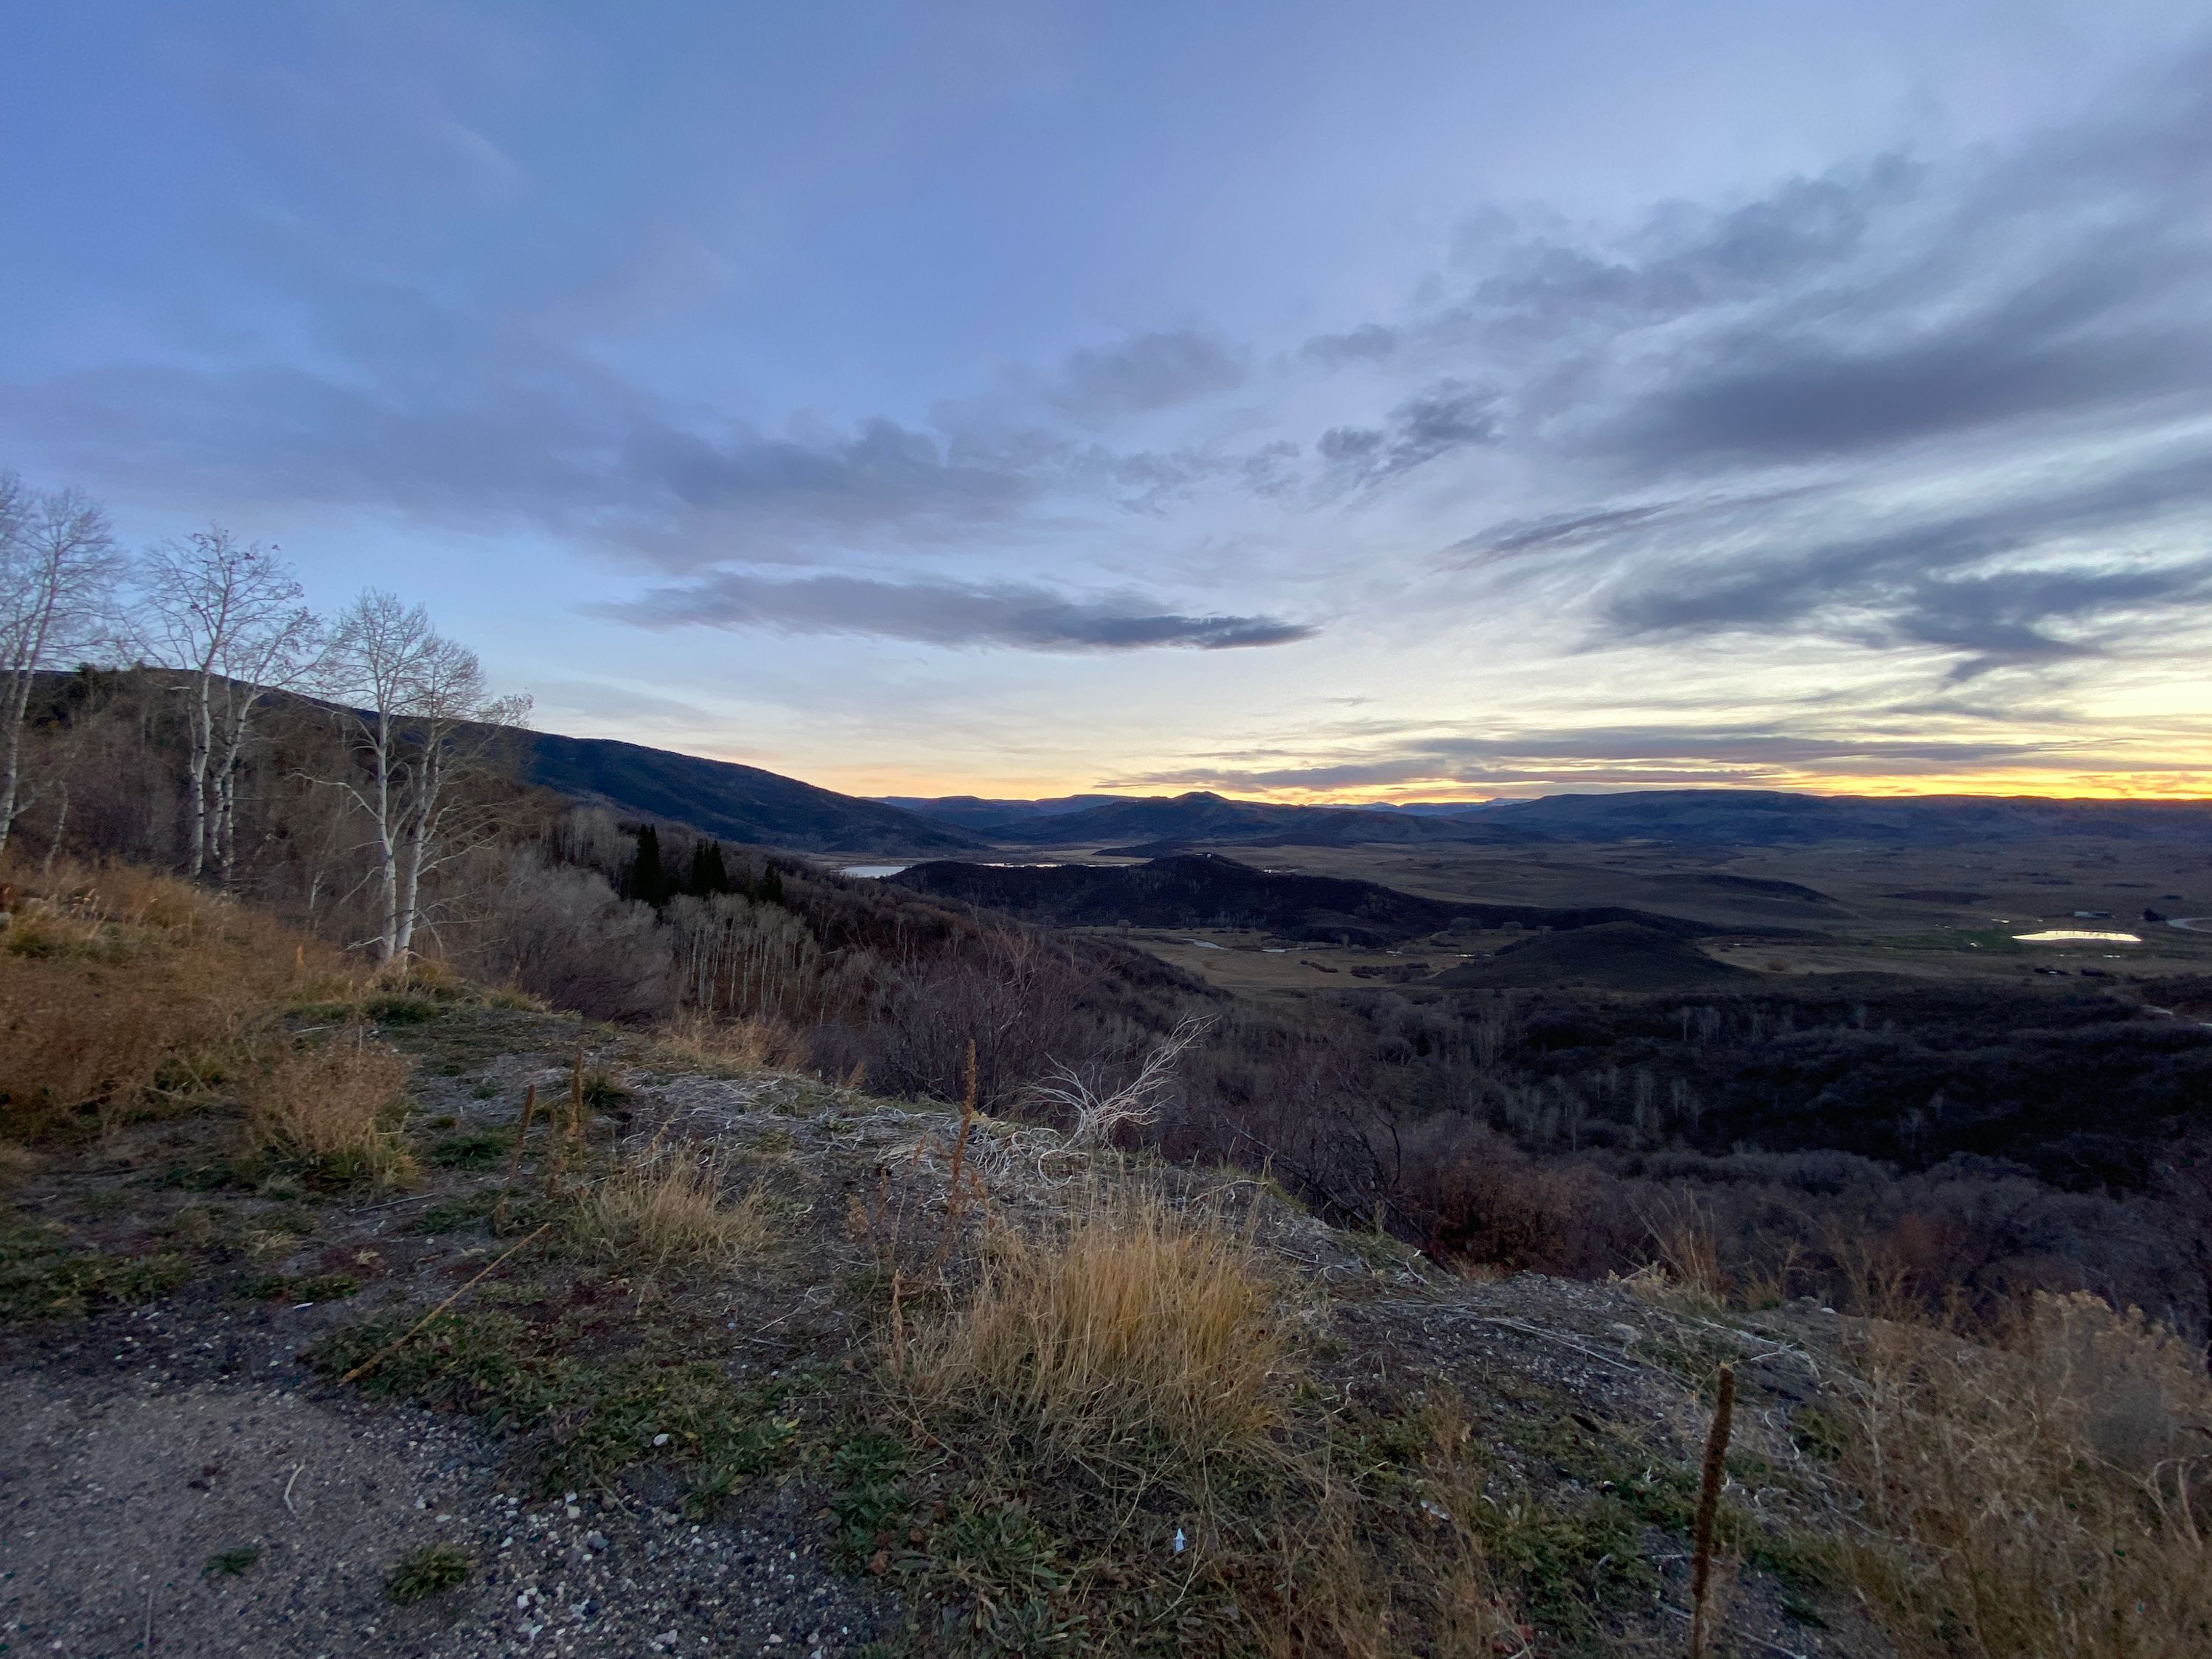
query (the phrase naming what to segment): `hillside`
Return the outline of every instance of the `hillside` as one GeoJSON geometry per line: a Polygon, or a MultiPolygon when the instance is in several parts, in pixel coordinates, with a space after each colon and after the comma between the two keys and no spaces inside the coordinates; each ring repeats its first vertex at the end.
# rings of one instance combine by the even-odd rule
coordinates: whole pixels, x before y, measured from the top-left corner
{"type": "Polygon", "coordinates": [[[890,879],[897,884],[938,899],[1006,912],[1027,921],[1058,925],[1259,928],[1286,939],[1388,945],[1458,927],[1577,928],[1631,921],[1662,936],[1691,937],[1712,931],[1698,923],[1613,907],[1566,908],[1449,902],[1424,897],[1369,882],[1258,870],[1233,860],[1197,853],[1160,857],[1139,866],[1011,866],[939,860],[917,865],[890,879]]]}
{"type": "Polygon", "coordinates": [[[1709,991],[1748,987],[1757,976],[1712,959],[1678,936],[1636,922],[1610,921],[1600,925],[1548,933],[1502,949],[1490,957],[1443,972],[1428,983],[1449,989],[1583,987],[1624,992],[1709,991]]]}
{"type": "MultiPolygon", "coordinates": [[[[868,1090],[765,1063],[779,1033],[759,1018],[623,1029],[581,1021],[432,968],[400,979],[230,900],[112,863],[6,871],[0,1010],[0,1516],[7,1650],[410,1656],[1149,1653],[1564,1659],[1679,1650],[1698,1553],[1718,1564],[1715,1652],[1869,1659],[1971,1651],[2117,1659],[2202,1652],[2212,1578],[2197,1425],[2212,1419],[2198,1353],[2087,1294],[2022,1300],[2010,1347],[1956,1325],[1915,1326],[1881,1255],[1858,1284],[1880,1319],[1723,1269],[1722,1189],[1609,1183],[1587,1155],[1538,1164],[1483,1125],[1396,1120],[1355,1168],[1413,1176],[1360,1210],[1318,1199],[1312,1152],[1346,1073],[1313,1032],[1240,1029],[1285,1066],[1248,1079],[1267,1173],[1133,1141],[1158,1107],[1096,1071],[1046,1070],[1000,1114],[868,1090]],[[1563,1277],[1606,1234],[1637,1242],[1632,1273],[1563,1277]],[[1735,1402],[1725,1447],[1704,1454],[1718,1398],[1735,1402]]],[[[1751,1100],[1768,1099],[1778,1048],[1842,1046],[1910,1043],[1869,988],[1842,986],[1824,1021],[1777,1021],[1754,1006],[1527,1005],[1522,1040],[1549,1079],[1503,1096],[1504,1109],[1585,1151],[1602,1139],[1608,1085],[1646,1112],[1725,1112],[1613,1064],[1573,1079],[1556,1067],[1607,1018],[1640,1026],[1634,1041],[1741,1048],[1751,1100]]],[[[2159,1030],[2177,1056],[2212,1045],[2086,992],[2045,997],[2038,1024],[2159,1030]]],[[[1036,950],[994,927],[971,932],[1030,984],[1097,943],[1036,950]]],[[[888,912],[883,887],[793,874],[789,901],[888,912]]],[[[1619,920],[1541,936],[1519,955],[1641,932],[1619,920]]],[[[975,1006],[1001,1035],[1065,999],[1048,984],[1042,1002],[975,1006]]],[[[1408,1005],[1386,997],[1399,1061],[1412,1052],[1408,1005]]],[[[1492,1037],[1510,1036],[1514,999],[1480,998],[1492,1037]]],[[[1820,1187],[1855,1177],[1834,1156],[1801,1162],[1820,1187]]],[[[1226,1057],[1217,1049],[1176,1079],[1191,1096],[1226,1057]]],[[[2109,1096],[2106,1068],[2069,1062],[2066,1073],[2109,1096]]],[[[877,916],[912,946],[924,918],[877,916]]],[[[941,1036],[943,1002],[901,1041],[941,1036]]],[[[1990,1048],[1962,1030],[1962,1067],[1990,1048]]]]}
{"type": "Polygon", "coordinates": [[[966,795],[942,797],[879,797],[883,803],[961,830],[988,834],[998,825],[1019,823],[1067,816],[1094,807],[1113,804],[1119,798],[1103,794],[1085,794],[1036,799],[988,799],[966,795]]]}
{"type": "Polygon", "coordinates": [[[897,856],[969,850],[988,845],[973,836],[877,801],[843,795],[763,769],[612,740],[577,738],[542,732],[529,732],[526,781],[579,800],[597,802],[635,817],[680,823],[724,839],[801,851],[897,856]]]}

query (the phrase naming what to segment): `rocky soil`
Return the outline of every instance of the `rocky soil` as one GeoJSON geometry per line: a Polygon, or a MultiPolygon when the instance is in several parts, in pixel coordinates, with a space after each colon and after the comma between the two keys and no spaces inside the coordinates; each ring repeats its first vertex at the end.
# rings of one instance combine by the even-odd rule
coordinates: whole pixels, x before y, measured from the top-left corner
{"type": "MultiPolygon", "coordinates": [[[[9,1251],[15,1314],[0,1342],[0,1655],[839,1654],[943,1643],[935,1580],[890,1572],[839,1542],[835,1468],[882,1316],[884,1243],[978,1224],[944,1213],[952,1120],[774,1073],[714,1074],[629,1037],[546,1014],[469,1006],[386,1030],[420,1061],[410,1134],[424,1157],[422,1184],[402,1195],[335,1194],[225,1177],[221,1123],[184,1120],[131,1130],[99,1150],[28,1161],[15,1172],[9,1251]],[[578,1423],[489,1420],[477,1395],[385,1394],[336,1378],[330,1345],[380,1315],[407,1323],[460,1291],[455,1308],[562,1321],[562,1363],[618,1368],[652,1328],[736,1388],[772,1389],[793,1449],[716,1504],[697,1501],[697,1473],[648,1421],[607,1479],[550,1479],[578,1423]],[[546,1214],[534,1160],[510,1183],[507,1152],[471,1145],[512,1128],[524,1086],[564,1090],[580,1042],[602,1085],[592,1133],[603,1156],[649,1137],[719,1146],[775,1203],[775,1239],[748,1272],[708,1284],[669,1285],[617,1264],[534,1243],[479,1279],[546,1214]],[[387,1590],[403,1559],[441,1543],[466,1560],[465,1582],[408,1603],[387,1590]],[[167,1264],[148,1286],[57,1277],[58,1261],[167,1264]]],[[[1808,1306],[1747,1318],[1623,1285],[1456,1279],[1386,1238],[1335,1231],[1249,1180],[1158,1170],[1146,1176],[1237,1207],[1298,1298],[1299,1339],[1320,1384],[1382,1408],[1449,1384],[1494,1448],[1498,1502],[1550,1519],[1522,1571],[1532,1653],[1679,1649],[1689,1567],[1678,1522],[1705,1434],[1715,1364],[1732,1361],[1743,1392],[1730,1492],[1758,1541],[1735,1573],[1723,1652],[1879,1656],[1883,1643],[1815,1565],[1842,1512],[1798,1420],[1835,1362],[1838,1319],[1808,1306]]],[[[1121,1166],[1074,1153],[1046,1129],[981,1121],[969,1141],[992,1226],[1031,1225],[1121,1166]]]]}

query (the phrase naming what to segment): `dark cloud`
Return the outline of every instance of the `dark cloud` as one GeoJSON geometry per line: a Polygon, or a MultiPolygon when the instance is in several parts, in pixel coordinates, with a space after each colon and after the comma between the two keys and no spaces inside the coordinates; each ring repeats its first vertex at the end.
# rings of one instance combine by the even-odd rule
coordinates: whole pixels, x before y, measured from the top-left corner
{"type": "Polygon", "coordinates": [[[1607,380],[1618,406],[1596,412],[1591,441],[1626,459],[1674,468],[1843,458],[2001,428],[2205,408],[2212,398],[2212,54],[2199,53],[2097,122],[2046,133],[2009,155],[1941,170],[1892,163],[1813,185],[1794,184],[1638,269],[1617,307],[1681,323],[1632,374],[1607,380]]]}
{"type": "Polygon", "coordinates": [[[1237,355],[1219,340],[1193,330],[1138,333],[1108,348],[1079,351],[1067,357],[1047,396],[1063,412],[1082,417],[1116,416],[1152,412],[1238,387],[1244,383],[1246,371],[1237,355]]]}
{"type": "Polygon", "coordinates": [[[2212,453],[2185,453],[2178,458],[2124,467],[2057,487],[2047,484],[1838,537],[1760,535],[1755,515],[1737,504],[1715,509],[1675,540],[1749,541],[1747,550],[1724,558],[1638,544],[1634,521],[1620,526],[1628,542],[1626,566],[1599,605],[1599,621],[1609,638],[1805,629],[1828,615],[1850,617],[1851,630],[1881,642],[1929,644],[1962,653],[1959,673],[1971,675],[2005,663],[2055,660],[2097,652],[2114,633],[2136,632],[2212,598],[2212,542],[2200,527],[2212,511],[2212,453]]]}
{"type": "Polygon", "coordinates": [[[963,523],[995,518],[1036,492],[1036,480],[1018,461],[1008,457],[951,453],[932,435],[877,418],[849,434],[826,434],[811,441],[770,438],[740,429],[720,442],[665,431],[631,447],[628,459],[641,483],[666,490],[686,505],[714,513],[763,513],[845,525],[906,523],[937,520],[963,523]]]}
{"type": "Polygon", "coordinates": [[[1024,584],[903,583],[840,575],[786,580],[721,571],[685,584],[656,589],[637,601],[600,607],[604,613],[644,627],[767,627],[796,633],[854,633],[947,647],[994,646],[1039,651],[1119,651],[1158,646],[1220,649],[1290,643],[1313,636],[1315,629],[1264,617],[1180,614],[1161,611],[1137,596],[1077,599],[1024,584]]]}
{"type": "Polygon", "coordinates": [[[1823,280],[1862,252],[1870,224],[1911,204],[1925,171],[1892,157],[1818,179],[1786,179],[1765,198],[1718,212],[1676,203],[1662,208],[1620,249],[1578,247],[1541,238],[1504,244],[1494,270],[1428,325],[1431,332],[1474,335],[1499,343],[1570,339],[1596,328],[1607,331],[1650,326],[1712,309],[1771,298],[1808,281],[1823,280]]]}
{"type": "MultiPolygon", "coordinates": [[[[947,420],[935,431],[881,418],[795,421],[781,433],[670,405],[527,320],[441,302],[402,285],[360,279],[281,243],[265,248],[261,265],[309,321],[315,362],[221,368],[143,364],[71,373],[0,391],[0,434],[13,428],[60,467],[110,485],[191,489],[252,501],[363,505],[451,521],[527,523],[561,534],[641,548],[674,566],[734,556],[811,556],[859,540],[942,539],[990,529],[1057,494],[1153,511],[1212,479],[1279,471],[1278,452],[1220,453],[1200,448],[1127,452],[1046,425],[947,420]]],[[[1070,357],[1045,385],[1046,403],[1073,422],[1142,414],[1239,385],[1245,371],[1228,346],[1195,331],[1146,333],[1070,357]]]]}
{"type": "Polygon", "coordinates": [[[1323,432],[1316,447],[1322,459],[1364,484],[1379,482],[1467,447],[1495,443],[1500,436],[1498,392],[1444,380],[1396,406],[1384,428],[1336,427],[1323,432]]]}
{"type": "Polygon", "coordinates": [[[1647,525],[1666,513],[1667,508],[1658,506],[1641,506],[1547,515],[1535,520],[1509,521],[1452,544],[1446,552],[1466,556],[1470,562],[1504,557],[1541,550],[1577,548],[1600,542],[1618,532],[1647,525]]]}
{"type": "Polygon", "coordinates": [[[447,520],[520,522],[650,549],[675,563],[863,532],[936,537],[1004,519],[1036,498],[1055,476],[1060,458],[952,444],[884,419],[780,437],[735,422],[705,431],[605,370],[530,334],[374,289],[337,307],[326,330],[342,365],[323,373],[294,366],[222,370],[150,365],[83,372],[9,390],[0,408],[59,464],[106,482],[224,491],[246,501],[357,504],[447,520]]]}

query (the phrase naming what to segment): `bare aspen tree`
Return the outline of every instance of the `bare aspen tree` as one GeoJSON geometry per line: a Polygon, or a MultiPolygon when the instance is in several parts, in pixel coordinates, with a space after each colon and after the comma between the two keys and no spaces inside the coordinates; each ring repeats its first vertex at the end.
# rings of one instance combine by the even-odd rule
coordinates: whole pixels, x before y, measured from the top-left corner
{"type": "Polygon", "coordinates": [[[336,781],[369,820],[380,926],[371,943],[380,963],[407,958],[422,915],[422,878],[478,840],[485,824],[453,789],[457,774],[480,759],[503,727],[517,725],[527,715],[527,698],[494,698],[475,653],[436,632],[425,609],[380,590],[368,590],[337,617],[325,661],[323,690],[341,706],[336,710],[359,764],[355,775],[336,781]]]}
{"type": "Polygon", "coordinates": [[[33,495],[13,473],[0,475],[0,846],[4,850],[15,821],[29,802],[22,775],[23,738],[27,708],[38,675],[101,644],[108,637],[120,567],[117,546],[105,514],[90,499],[75,489],[33,495]]]}
{"type": "Polygon", "coordinates": [[[270,691],[296,688],[315,656],[319,641],[316,620],[301,603],[301,589],[273,547],[241,542],[219,525],[166,544],[148,553],[142,568],[143,626],[149,642],[161,659],[186,674],[189,791],[187,868],[196,879],[212,861],[227,884],[234,875],[236,769],[255,708],[270,691]]]}

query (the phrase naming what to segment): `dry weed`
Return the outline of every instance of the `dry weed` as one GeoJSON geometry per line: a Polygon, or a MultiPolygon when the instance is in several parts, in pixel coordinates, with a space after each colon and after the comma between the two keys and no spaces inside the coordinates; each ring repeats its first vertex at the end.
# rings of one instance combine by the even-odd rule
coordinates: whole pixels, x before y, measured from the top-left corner
{"type": "Polygon", "coordinates": [[[1860,1540],[1847,1553],[1853,1571],[1906,1655],[1967,1655],[1985,1659],[2172,1659],[2212,1652],[2211,1460],[2212,1392],[2180,1345],[2133,1312],[2123,1316],[2087,1297],[2038,1297],[2032,1314],[2003,1345],[1972,1343],[1948,1332],[1887,1321],[1870,1321],[1864,1340],[1856,1437],[1844,1468],[1868,1497],[1868,1519],[1887,1537],[1860,1540]]]}
{"type": "Polygon", "coordinates": [[[1151,1193],[1109,1195],[1094,1191],[1051,1237],[1034,1241],[1001,1236],[969,1302],[906,1346],[906,1377],[926,1402],[967,1404],[1006,1415],[1073,1457],[1126,1456],[1133,1447],[1158,1442],[1194,1462],[1258,1446],[1279,1419],[1284,1343],[1272,1320],[1273,1295],[1249,1242],[1214,1215],[1179,1213],[1151,1193]]]}
{"type": "Polygon", "coordinates": [[[1651,1238],[1657,1268],[1663,1273],[1667,1285],[1676,1292],[1711,1304],[1724,1299],[1729,1288],[1721,1264],[1718,1243],[1711,1216],[1692,1196],[1670,1192],[1638,1213],[1651,1238]]]}
{"type": "Polygon", "coordinates": [[[774,1018],[757,1016],[738,1019],[728,1019],[689,1012],[661,1026],[652,1044],[653,1057],[658,1063],[746,1070],[802,1068],[807,1060],[804,1036],[774,1018]]]}
{"type": "Polygon", "coordinates": [[[386,1185],[410,1176],[414,1166],[398,1131],[406,1107],[401,1091],[412,1069],[412,1061],[357,1028],[334,1040],[314,1046],[286,1044],[269,1056],[243,1088],[245,1152],[298,1165],[321,1180],[341,1184],[364,1182],[386,1185]]]}
{"type": "Polygon", "coordinates": [[[108,1131],[127,1121],[202,1100],[240,1066],[252,1029],[276,1008],[349,988],[347,969],[337,952],[251,910],[181,882],[120,865],[91,870],[64,866],[52,872],[12,869],[0,885],[9,908],[0,913],[0,1129],[20,1138],[108,1131]]]}
{"type": "Polygon", "coordinates": [[[1422,1440],[1412,1502],[1377,1505],[1347,1486],[1324,1477],[1313,1480],[1314,1502],[1278,1527],[1268,1584],[1247,1588],[1257,1650],[1272,1659],[1325,1655],[1373,1659],[1416,1651],[1444,1659],[1486,1659],[1528,1651],[1528,1636],[1501,1590],[1474,1522],[1485,1501],[1482,1463],[1459,1401],[1441,1392],[1423,1402],[1411,1415],[1422,1440]]]}
{"type": "Polygon", "coordinates": [[[761,1250],[769,1243],[769,1220],[764,1195],[757,1188],[732,1196],[726,1170],[716,1158],[686,1148],[654,1147],[605,1177],[579,1200],[579,1218],[585,1233],[617,1259],[656,1273],[683,1264],[720,1268],[761,1250]]]}

